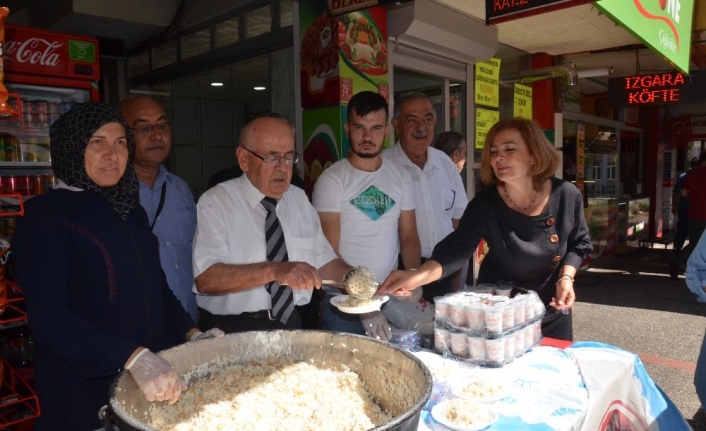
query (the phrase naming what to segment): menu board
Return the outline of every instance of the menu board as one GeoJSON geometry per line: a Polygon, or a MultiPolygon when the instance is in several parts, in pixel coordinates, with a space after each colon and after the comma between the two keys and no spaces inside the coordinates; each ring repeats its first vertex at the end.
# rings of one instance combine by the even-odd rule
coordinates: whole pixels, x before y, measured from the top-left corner
{"type": "Polygon", "coordinates": [[[475,142],[475,149],[482,149],[484,145],[487,134],[492,126],[499,121],[499,112],[494,110],[490,110],[478,108],[476,109],[475,142]]]}
{"type": "Polygon", "coordinates": [[[476,62],[475,67],[474,98],[475,104],[482,105],[495,108],[499,108],[499,74],[501,59],[493,58],[487,62],[476,62]]]}
{"type": "Polygon", "coordinates": [[[533,119],[532,104],[532,87],[516,83],[514,86],[513,115],[516,117],[520,117],[528,119],[533,119]]]}

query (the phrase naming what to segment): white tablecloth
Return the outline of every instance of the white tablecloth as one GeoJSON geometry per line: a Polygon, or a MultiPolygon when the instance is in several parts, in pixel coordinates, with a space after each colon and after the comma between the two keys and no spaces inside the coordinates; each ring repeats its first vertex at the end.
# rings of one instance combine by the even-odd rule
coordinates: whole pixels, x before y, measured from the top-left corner
{"type": "MultiPolygon", "coordinates": [[[[489,427],[488,431],[567,431],[571,430],[592,431],[669,431],[692,430],[671,401],[652,381],[637,355],[605,344],[581,342],[565,350],[549,347],[538,347],[500,369],[457,370],[458,364],[446,360],[452,372],[442,378],[456,383],[469,376],[499,378],[511,382],[512,388],[508,396],[489,405],[500,414],[498,421],[489,427]]],[[[422,431],[448,431],[446,427],[437,422],[428,411],[423,411],[418,429],[422,431]]],[[[454,397],[450,392],[443,397],[454,397]]]]}

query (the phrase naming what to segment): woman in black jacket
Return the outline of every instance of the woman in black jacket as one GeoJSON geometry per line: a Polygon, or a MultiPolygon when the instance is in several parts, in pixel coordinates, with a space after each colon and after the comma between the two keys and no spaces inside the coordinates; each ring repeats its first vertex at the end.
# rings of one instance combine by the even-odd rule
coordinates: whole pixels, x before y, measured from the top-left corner
{"type": "Polygon", "coordinates": [[[415,271],[396,271],[388,276],[379,291],[405,296],[408,291],[453,273],[469,260],[481,239],[485,239],[489,246],[489,251],[481,266],[478,278],[478,283],[493,283],[503,280],[513,281],[516,286],[535,290],[548,308],[542,323],[543,336],[568,340],[573,339],[570,309],[575,299],[573,285],[574,277],[583,260],[592,249],[584,214],[581,194],[573,184],[553,177],[559,163],[559,154],[534,121],[521,118],[507,118],[494,125],[488,133],[482,152],[481,167],[481,180],[489,187],[478,193],[468,205],[457,229],[436,245],[431,258],[415,271]]]}

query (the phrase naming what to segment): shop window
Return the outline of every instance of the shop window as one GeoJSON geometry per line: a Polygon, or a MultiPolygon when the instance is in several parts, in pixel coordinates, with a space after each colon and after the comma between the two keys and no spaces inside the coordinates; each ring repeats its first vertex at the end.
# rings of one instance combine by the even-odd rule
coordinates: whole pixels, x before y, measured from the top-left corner
{"type": "Polygon", "coordinates": [[[465,136],[466,130],[466,113],[465,109],[466,89],[466,84],[464,83],[454,81],[450,81],[449,86],[450,100],[449,98],[450,110],[450,130],[460,133],[465,136]]]}
{"type": "Polygon", "coordinates": [[[239,42],[239,17],[234,17],[216,24],[216,47],[218,48],[239,42]]]}
{"type": "Polygon", "coordinates": [[[288,26],[293,25],[293,17],[292,4],[292,0],[280,0],[280,27],[284,27],[288,26]]]}
{"type": "MultiPolygon", "coordinates": [[[[578,181],[577,186],[581,183],[578,173],[583,172],[584,193],[587,200],[584,204],[588,207],[595,204],[596,200],[616,198],[620,187],[624,187],[625,193],[629,193],[630,186],[636,184],[622,179],[626,172],[624,159],[628,159],[630,165],[634,165],[635,157],[620,158],[625,152],[618,153],[617,133],[623,138],[623,149],[625,149],[626,131],[617,131],[610,126],[594,124],[589,122],[583,123],[585,138],[583,148],[577,146],[577,121],[565,119],[563,123],[563,178],[572,181],[578,181]],[[621,163],[620,170],[617,163],[621,163]]],[[[637,134],[635,140],[633,147],[637,144],[637,134]]]]}
{"type": "Polygon", "coordinates": [[[233,102],[233,85],[231,69],[231,64],[206,71],[201,73],[200,107],[201,113],[201,139],[203,147],[203,162],[204,180],[208,180],[212,174],[224,168],[232,166],[234,162],[234,147],[236,142],[235,127],[234,123],[236,106],[233,102]],[[219,83],[224,85],[214,86],[212,83],[219,83]]]}
{"type": "Polygon", "coordinates": [[[177,45],[176,41],[172,41],[165,44],[159,46],[152,49],[152,70],[156,69],[175,63],[177,60],[177,45]]]}
{"type": "MultiPolygon", "coordinates": [[[[174,145],[170,159],[170,170],[186,181],[197,198],[203,191],[213,173],[234,165],[235,149],[240,131],[246,122],[259,114],[272,111],[271,98],[272,92],[292,93],[293,84],[293,74],[282,73],[274,82],[275,88],[271,88],[270,56],[282,57],[278,64],[292,64],[293,50],[289,49],[240,61],[172,81],[171,86],[149,88],[152,92],[159,90],[164,94],[171,94],[173,108],[171,115],[173,126],[174,145]]],[[[294,106],[293,100],[281,100],[282,105],[294,106]]],[[[294,112],[283,112],[290,115],[294,112]]]]}
{"type": "Polygon", "coordinates": [[[205,53],[209,51],[211,47],[211,32],[209,28],[182,36],[182,45],[181,49],[182,53],[182,59],[185,59],[193,57],[197,55],[205,53]]]}
{"type": "Polygon", "coordinates": [[[254,114],[268,111],[270,103],[270,79],[269,56],[264,55],[234,63],[232,71],[233,75],[233,82],[238,83],[234,88],[234,100],[246,103],[255,111],[249,113],[254,114]],[[267,107],[264,109],[256,108],[262,105],[267,107]]]}
{"type": "Polygon", "coordinates": [[[271,7],[267,5],[260,8],[250,11],[246,13],[246,20],[247,38],[251,38],[271,31],[271,7]]]}
{"type": "Polygon", "coordinates": [[[601,166],[593,166],[592,171],[592,179],[596,180],[600,180],[601,178],[601,166]]]}

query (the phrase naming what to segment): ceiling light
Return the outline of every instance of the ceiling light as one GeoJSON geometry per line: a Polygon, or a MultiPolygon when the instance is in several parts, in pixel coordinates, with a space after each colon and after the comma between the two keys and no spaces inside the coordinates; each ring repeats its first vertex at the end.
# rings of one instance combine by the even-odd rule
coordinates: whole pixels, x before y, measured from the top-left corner
{"type": "Polygon", "coordinates": [[[614,71],[614,67],[603,67],[601,68],[594,68],[590,69],[576,70],[577,76],[580,78],[601,77],[613,75],[614,71]]]}
{"type": "Polygon", "coordinates": [[[217,87],[220,87],[224,85],[222,82],[213,82],[212,81],[211,86],[217,87]]]}
{"type": "Polygon", "coordinates": [[[261,91],[266,89],[266,87],[262,86],[256,86],[255,85],[254,90],[261,91]]]}

